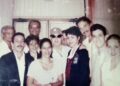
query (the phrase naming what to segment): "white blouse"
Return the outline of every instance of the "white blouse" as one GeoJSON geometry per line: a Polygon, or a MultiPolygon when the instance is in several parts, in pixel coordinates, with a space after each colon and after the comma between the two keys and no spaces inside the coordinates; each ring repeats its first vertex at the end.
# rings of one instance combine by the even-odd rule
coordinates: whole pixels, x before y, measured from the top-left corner
{"type": "Polygon", "coordinates": [[[53,63],[53,68],[49,70],[47,70],[43,69],[42,64],[41,65],[40,60],[36,60],[32,62],[29,68],[27,76],[29,76],[33,78],[41,84],[48,84],[52,82],[56,82],[56,81],[58,77],[58,76],[62,74],[61,68],[62,68],[59,64],[53,63]]]}

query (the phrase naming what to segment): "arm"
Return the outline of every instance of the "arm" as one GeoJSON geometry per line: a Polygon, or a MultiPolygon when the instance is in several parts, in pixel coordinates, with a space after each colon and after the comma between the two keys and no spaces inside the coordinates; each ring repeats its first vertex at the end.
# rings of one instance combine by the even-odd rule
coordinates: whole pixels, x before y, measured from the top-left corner
{"type": "MultiPolygon", "coordinates": [[[[27,81],[27,86],[35,86],[34,83],[34,79],[33,78],[28,76],[27,81]]],[[[37,86],[37,85],[36,84],[36,86],[37,86]]]]}
{"type": "Polygon", "coordinates": [[[63,75],[62,73],[59,77],[58,75],[58,78],[56,82],[52,83],[49,84],[52,86],[63,86],[64,81],[63,76],[63,75]]]}
{"type": "Polygon", "coordinates": [[[86,86],[87,85],[90,83],[90,75],[89,64],[89,60],[88,51],[85,49],[80,52],[79,53],[79,63],[78,64],[80,69],[79,70],[79,75],[78,76],[79,80],[79,84],[82,85],[86,86]]]}

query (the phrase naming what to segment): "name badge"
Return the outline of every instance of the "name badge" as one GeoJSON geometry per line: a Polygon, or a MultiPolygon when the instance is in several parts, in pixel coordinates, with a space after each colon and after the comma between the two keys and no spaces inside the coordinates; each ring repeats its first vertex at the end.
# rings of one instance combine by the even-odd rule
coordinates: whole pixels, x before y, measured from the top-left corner
{"type": "Polygon", "coordinates": [[[73,64],[77,64],[78,62],[78,57],[75,57],[73,63],[73,64]]]}

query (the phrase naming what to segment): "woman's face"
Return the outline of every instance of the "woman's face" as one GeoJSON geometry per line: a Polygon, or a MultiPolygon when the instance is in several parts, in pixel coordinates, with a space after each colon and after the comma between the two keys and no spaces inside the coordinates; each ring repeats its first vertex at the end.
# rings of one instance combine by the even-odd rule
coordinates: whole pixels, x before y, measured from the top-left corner
{"type": "Polygon", "coordinates": [[[49,42],[44,42],[41,48],[42,55],[43,59],[45,57],[50,57],[52,52],[52,48],[49,42]]]}
{"type": "Polygon", "coordinates": [[[120,54],[120,44],[117,40],[113,39],[109,39],[111,40],[108,40],[108,47],[110,51],[110,55],[113,56],[119,56],[120,54]]]}
{"type": "Polygon", "coordinates": [[[102,31],[100,30],[96,30],[92,32],[93,38],[93,40],[97,47],[100,48],[104,46],[105,42],[105,37],[102,31]]]}
{"type": "Polygon", "coordinates": [[[38,44],[36,40],[31,40],[28,47],[29,47],[29,50],[33,52],[37,52],[38,46],[38,44]]]}
{"type": "Polygon", "coordinates": [[[80,37],[74,36],[76,35],[68,34],[67,36],[68,40],[67,38],[68,42],[68,45],[72,48],[77,45],[79,44],[80,37]]]}

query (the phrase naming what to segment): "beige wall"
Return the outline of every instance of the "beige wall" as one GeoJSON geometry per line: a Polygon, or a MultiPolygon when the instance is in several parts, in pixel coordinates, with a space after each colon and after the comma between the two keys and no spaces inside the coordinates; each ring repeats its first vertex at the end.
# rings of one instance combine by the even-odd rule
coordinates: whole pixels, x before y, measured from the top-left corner
{"type": "Polygon", "coordinates": [[[12,25],[12,18],[13,10],[13,6],[14,0],[0,0],[0,30],[2,26],[7,25],[12,25]]]}
{"type": "Polygon", "coordinates": [[[84,15],[84,0],[15,0],[14,13],[14,17],[17,18],[15,17],[30,18],[73,18],[78,17],[84,15]]]}
{"type": "MultiPolygon", "coordinates": [[[[14,18],[34,18],[40,20],[44,20],[42,21],[41,22],[41,27],[42,25],[41,31],[40,38],[49,37],[49,30],[54,27],[58,27],[62,29],[63,30],[70,27],[70,26],[74,25],[74,24],[68,21],[65,21],[72,18],[80,17],[78,16],[83,16],[84,14],[84,0],[15,0],[14,7],[14,18]]],[[[18,22],[15,26],[17,30],[17,31],[21,31],[26,33],[27,34],[28,34],[27,29],[26,29],[28,25],[26,22],[26,24],[24,23],[20,23],[18,22]]]]}
{"type": "Polygon", "coordinates": [[[120,6],[119,8],[120,4],[120,0],[95,0],[94,17],[93,15],[94,20],[93,18],[93,23],[98,23],[102,24],[107,27],[107,28],[110,34],[111,33],[116,33],[120,35],[120,6]]]}

